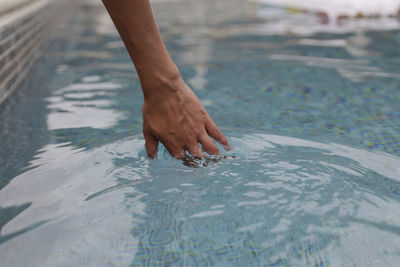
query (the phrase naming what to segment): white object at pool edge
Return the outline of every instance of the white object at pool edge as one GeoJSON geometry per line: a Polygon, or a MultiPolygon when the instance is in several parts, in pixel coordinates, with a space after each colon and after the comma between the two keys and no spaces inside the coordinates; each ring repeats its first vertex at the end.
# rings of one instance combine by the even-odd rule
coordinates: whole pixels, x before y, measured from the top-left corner
{"type": "Polygon", "coordinates": [[[330,17],[348,16],[352,17],[361,14],[368,16],[378,15],[383,16],[393,16],[398,14],[400,6],[400,0],[327,0],[304,0],[300,1],[296,0],[251,0],[253,1],[268,4],[277,5],[301,9],[304,10],[316,12],[322,12],[326,14],[330,17]]]}

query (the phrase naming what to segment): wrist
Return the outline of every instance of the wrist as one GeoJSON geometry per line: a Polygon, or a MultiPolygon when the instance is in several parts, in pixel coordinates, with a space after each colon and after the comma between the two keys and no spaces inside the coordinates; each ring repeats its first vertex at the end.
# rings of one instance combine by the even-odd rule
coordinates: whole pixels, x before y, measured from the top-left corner
{"type": "Polygon", "coordinates": [[[179,71],[174,63],[173,65],[167,66],[164,65],[163,68],[152,68],[148,71],[138,71],[145,102],[146,101],[153,101],[167,96],[175,94],[183,90],[184,86],[184,82],[179,71]]]}

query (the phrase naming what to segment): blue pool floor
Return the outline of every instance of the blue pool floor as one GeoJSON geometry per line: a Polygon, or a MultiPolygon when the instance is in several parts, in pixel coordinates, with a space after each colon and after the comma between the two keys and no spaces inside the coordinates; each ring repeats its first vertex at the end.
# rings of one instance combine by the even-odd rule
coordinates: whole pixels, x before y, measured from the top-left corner
{"type": "Polygon", "coordinates": [[[0,256],[3,266],[97,266],[396,266],[400,259],[400,93],[400,36],[399,23],[395,18],[364,21],[344,21],[342,25],[325,24],[314,14],[293,13],[278,7],[262,6],[238,0],[217,1],[155,2],[154,9],[165,42],[182,75],[233,145],[233,150],[220,159],[195,162],[197,168],[190,167],[170,157],[161,146],[159,159],[146,159],[141,129],[141,105],[143,101],[139,81],[121,41],[102,6],[80,6],[69,23],[60,32],[25,84],[0,110],[0,256]]]}

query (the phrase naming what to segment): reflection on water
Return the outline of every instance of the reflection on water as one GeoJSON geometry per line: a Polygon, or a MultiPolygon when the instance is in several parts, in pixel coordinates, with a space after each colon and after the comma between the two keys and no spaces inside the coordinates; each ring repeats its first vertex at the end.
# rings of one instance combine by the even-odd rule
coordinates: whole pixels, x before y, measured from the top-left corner
{"type": "Polygon", "coordinates": [[[229,157],[200,168],[191,168],[168,156],[155,160],[145,158],[143,137],[133,137],[89,151],[77,151],[61,145],[46,145],[37,159],[30,163],[37,167],[18,176],[0,192],[0,201],[4,207],[23,207],[23,212],[2,227],[2,236],[8,236],[41,222],[48,221],[43,225],[16,236],[11,241],[0,244],[0,254],[8,265],[22,263],[25,259],[6,256],[12,249],[16,249],[34,264],[40,264],[43,255],[48,255],[46,266],[97,265],[108,263],[139,266],[167,265],[172,263],[188,265],[219,264],[257,266],[268,263],[309,265],[315,263],[352,265],[376,259],[380,262],[397,262],[400,242],[400,186],[399,175],[400,158],[385,153],[374,153],[333,143],[325,144],[295,138],[229,130],[230,141],[235,148],[229,157]],[[35,240],[42,240],[47,246],[34,246],[35,240]]]}
{"type": "Polygon", "coordinates": [[[86,81],[86,83],[81,83],[73,84],[61,89],[55,91],[52,97],[46,98],[51,104],[47,106],[52,112],[48,115],[47,122],[49,130],[68,128],[79,128],[83,127],[102,128],[108,128],[117,122],[120,116],[120,114],[114,111],[111,107],[112,102],[109,100],[116,95],[111,91],[122,87],[115,83],[107,82],[109,83],[90,82],[95,76],[85,77],[81,80],[86,81]]]}
{"type": "Polygon", "coordinates": [[[367,264],[390,265],[399,262],[400,201],[400,142],[398,21],[394,19],[346,21],[341,24],[326,24],[313,14],[292,13],[280,7],[264,6],[239,0],[209,1],[179,1],[154,1],[154,7],[163,37],[185,80],[191,85],[210,114],[233,144],[234,150],[220,158],[180,161],[173,159],[161,148],[158,160],[147,160],[140,132],[142,95],[137,75],[115,30],[100,3],[90,7],[83,6],[58,42],[65,44],[48,52],[49,61],[59,62],[53,71],[48,71],[44,62],[27,87],[2,108],[0,122],[0,265],[11,266],[76,266],[116,265],[121,266],[213,265],[260,266],[264,264],[310,266],[367,264]],[[384,31],[369,31],[378,28],[384,31]]]}

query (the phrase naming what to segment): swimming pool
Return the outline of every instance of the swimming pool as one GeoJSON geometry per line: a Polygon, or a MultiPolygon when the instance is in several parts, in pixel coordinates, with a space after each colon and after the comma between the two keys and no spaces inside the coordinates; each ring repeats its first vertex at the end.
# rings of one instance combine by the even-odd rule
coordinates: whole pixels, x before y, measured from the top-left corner
{"type": "Polygon", "coordinates": [[[224,159],[197,162],[198,168],[189,167],[161,152],[157,160],[146,159],[141,133],[141,92],[136,74],[119,38],[102,6],[81,6],[26,84],[1,108],[0,129],[0,253],[1,266],[203,266],[396,266],[400,259],[400,100],[399,22],[395,18],[363,21],[341,21],[340,25],[324,22],[312,14],[292,13],[282,8],[256,5],[247,1],[228,0],[224,1],[168,1],[154,2],[155,11],[166,45],[181,71],[212,117],[225,133],[234,148],[224,159]]]}

